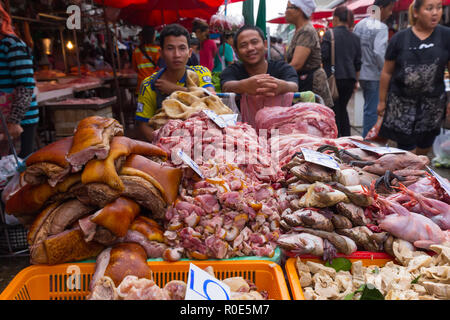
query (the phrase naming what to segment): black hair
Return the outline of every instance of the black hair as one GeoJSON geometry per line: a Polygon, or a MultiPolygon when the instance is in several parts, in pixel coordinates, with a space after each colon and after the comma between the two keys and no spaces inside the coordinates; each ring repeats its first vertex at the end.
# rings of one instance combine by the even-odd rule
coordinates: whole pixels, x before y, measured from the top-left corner
{"type": "Polygon", "coordinates": [[[237,49],[238,48],[237,43],[238,38],[241,33],[248,30],[253,30],[258,32],[263,41],[266,40],[263,32],[259,27],[250,25],[245,25],[239,29],[236,33],[233,40],[234,47],[237,49]]]}
{"type": "Polygon", "coordinates": [[[414,0],[412,4],[414,9],[419,10],[422,5],[424,4],[424,0],[414,0]]]}
{"type": "Polygon", "coordinates": [[[373,5],[377,6],[381,8],[384,8],[388,6],[392,3],[394,3],[397,1],[395,0],[375,0],[373,4],[373,5]]]}
{"type": "Polygon", "coordinates": [[[149,26],[144,26],[141,32],[142,36],[142,39],[145,44],[151,44],[154,40],[155,34],[156,32],[154,28],[149,26]]]}
{"type": "Polygon", "coordinates": [[[164,27],[160,34],[159,38],[160,46],[162,49],[164,46],[164,42],[166,37],[169,36],[173,36],[177,37],[182,36],[186,37],[187,41],[188,47],[190,47],[191,41],[191,39],[189,31],[184,27],[178,24],[171,24],[165,27],[164,27]]]}
{"type": "Polygon", "coordinates": [[[209,29],[209,25],[205,22],[201,20],[197,19],[193,21],[192,27],[192,31],[195,32],[198,30],[200,30],[200,32],[203,32],[209,29]]]}
{"type": "Polygon", "coordinates": [[[346,22],[347,24],[350,20],[350,14],[351,10],[348,9],[347,6],[343,5],[336,7],[333,13],[333,16],[337,17],[341,22],[346,22]]]}

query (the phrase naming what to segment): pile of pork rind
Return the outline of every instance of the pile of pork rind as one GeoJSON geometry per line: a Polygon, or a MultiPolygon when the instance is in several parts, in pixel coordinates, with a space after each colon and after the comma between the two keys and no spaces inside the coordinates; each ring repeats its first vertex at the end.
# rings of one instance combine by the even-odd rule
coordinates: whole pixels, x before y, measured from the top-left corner
{"type": "MultiPolygon", "coordinates": [[[[300,283],[306,300],[339,300],[356,291],[364,284],[372,284],[382,293],[386,300],[450,300],[450,247],[441,245],[432,245],[429,249],[436,253],[432,256],[422,251],[416,251],[408,242],[398,239],[393,244],[396,261],[389,261],[382,267],[372,265],[367,267],[363,266],[362,260],[353,263],[350,271],[337,271],[331,267],[327,267],[322,264],[309,261],[302,262],[300,258],[297,258],[296,265],[299,275],[300,283]]],[[[355,293],[351,299],[356,300],[360,299],[361,293],[355,293]]]]}

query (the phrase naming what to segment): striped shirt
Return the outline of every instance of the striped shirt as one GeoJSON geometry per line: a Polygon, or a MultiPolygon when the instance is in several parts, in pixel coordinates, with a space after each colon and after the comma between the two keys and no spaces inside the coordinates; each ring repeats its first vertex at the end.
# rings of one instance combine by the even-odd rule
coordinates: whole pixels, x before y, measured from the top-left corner
{"type": "MultiPolygon", "coordinates": [[[[7,93],[12,93],[16,87],[20,86],[34,90],[35,84],[32,56],[30,50],[24,42],[17,38],[12,36],[4,36],[4,38],[0,40],[0,91],[7,93]]],[[[25,117],[21,120],[21,125],[33,124],[39,122],[39,111],[35,95],[33,94],[31,105],[26,109],[25,117]]]]}
{"type": "Polygon", "coordinates": [[[154,61],[150,61],[142,52],[138,46],[134,51],[132,58],[132,63],[133,69],[137,72],[138,76],[138,81],[137,86],[136,93],[138,93],[142,82],[144,79],[150,76],[158,70],[158,61],[160,57],[160,46],[146,44],[144,47],[146,54],[154,61]]]}

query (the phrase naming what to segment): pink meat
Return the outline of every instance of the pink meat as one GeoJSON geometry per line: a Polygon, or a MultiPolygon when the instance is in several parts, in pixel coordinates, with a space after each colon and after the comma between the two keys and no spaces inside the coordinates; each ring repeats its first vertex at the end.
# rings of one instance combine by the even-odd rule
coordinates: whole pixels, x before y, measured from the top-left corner
{"type": "Polygon", "coordinates": [[[290,107],[266,107],[258,111],[255,117],[256,125],[256,129],[265,129],[267,130],[278,129],[280,134],[302,133],[320,137],[337,138],[337,129],[334,112],[328,107],[315,103],[300,103],[290,107]]]}
{"type": "Polygon", "coordinates": [[[441,230],[439,226],[430,219],[422,215],[409,211],[398,203],[387,200],[380,197],[379,200],[385,211],[388,215],[384,216],[379,224],[379,227],[397,237],[412,243],[417,247],[427,249],[432,244],[440,244],[446,241],[446,234],[441,230]]]}
{"type": "Polygon", "coordinates": [[[179,211],[185,211],[189,213],[192,212],[198,213],[196,214],[200,215],[204,215],[205,213],[205,212],[202,208],[198,206],[185,201],[181,201],[176,204],[175,209],[179,211]]]}
{"type": "Polygon", "coordinates": [[[211,194],[201,194],[203,195],[199,195],[194,198],[195,200],[202,209],[207,213],[212,213],[217,212],[220,210],[220,206],[218,202],[216,197],[211,194]]]}

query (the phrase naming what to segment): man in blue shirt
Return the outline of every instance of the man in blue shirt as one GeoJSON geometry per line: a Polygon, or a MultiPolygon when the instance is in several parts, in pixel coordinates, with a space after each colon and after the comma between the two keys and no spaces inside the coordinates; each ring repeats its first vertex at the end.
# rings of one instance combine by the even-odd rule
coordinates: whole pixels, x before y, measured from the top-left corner
{"type": "Polygon", "coordinates": [[[391,16],[395,0],[375,0],[373,5],[379,7],[379,17],[370,16],[360,21],[354,28],[354,33],[360,38],[362,57],[362,64],[359,79],[360,85],[363,91],[364,101],[363,132],[362,136],[365,137],[369,131],[375,124],[377,120],[377,109],[379,98],[379,87],[381,71],[384,64],[384,57],[388,42],[388,27],[384,22],[391,16]]]}

